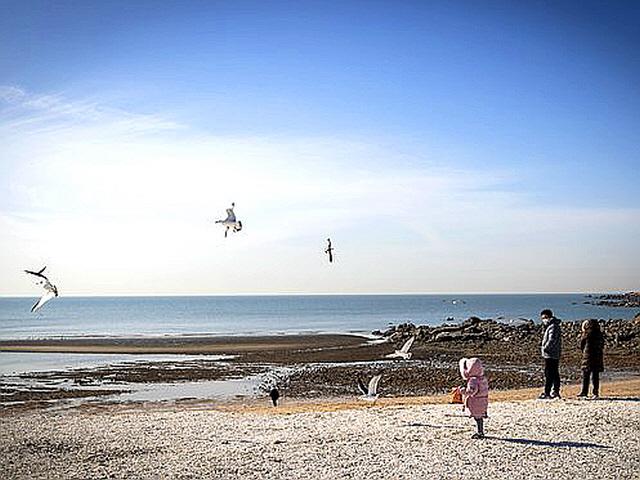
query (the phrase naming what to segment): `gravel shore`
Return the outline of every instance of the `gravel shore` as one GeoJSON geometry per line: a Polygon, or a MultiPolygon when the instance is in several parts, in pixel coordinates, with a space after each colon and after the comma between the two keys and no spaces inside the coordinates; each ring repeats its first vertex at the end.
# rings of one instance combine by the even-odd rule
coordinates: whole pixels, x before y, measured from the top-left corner
{"type": "Polygon", "coordinates": [[[0,470],[4,479],[59,478],[87,479],[92,478],[201,478],[338,479],[480,478],[543,479],[555,478],[606,479],[637,478],[640,471],[640,399],[633,397],[587,401],[572,400],[501,402],[490,403],[486,440],[470,440],[474,421],[461,417],[457,405],[379,406],[294,413],[278,410],[226,412],[217,410],[171,407],[163,409],[138,406],[132,409],[114,407],[92,410],[75,409],[59,411],[37,410],[0,418],[0,470]]]}

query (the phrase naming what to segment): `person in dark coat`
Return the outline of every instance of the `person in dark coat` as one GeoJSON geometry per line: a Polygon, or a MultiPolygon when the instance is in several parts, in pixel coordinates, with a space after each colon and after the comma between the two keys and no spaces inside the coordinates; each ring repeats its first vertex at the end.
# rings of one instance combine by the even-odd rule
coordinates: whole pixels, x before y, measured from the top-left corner
{"type": "Polygon", "coordinates": [[[278,407],[278,399],[280,398],[280,394],[277,388],[273,386],[269,392],[269,395],[272,401],[274,407],[278,407]]]}
{"type": "Polygon", "coordinates": [[[543,399],[556,398],[560,398],[560,382],[559,365],[562,345],[560,320],[554,317],[551,310],[545,309],[540,314],[542,322],[545,327],[543,338],[541,344],[541,354],[544,359],[545,365],[545,384],[544,391],[539,398],[543,399]]]}
{"type": "Polygon", "coordinates": [[[586,397],[588,394],[590,377],[591,377],[593,388],[593,398],[597,400],[599,393],[599,375],[604,369],[603,355],[604,341],[599,322],[593,318],[582,323],[582,334],[580,342],[580,346],[582,353],[582,361],[581,365],[583,373],[583,378],[582,389],[578,397],[586,397]]]}

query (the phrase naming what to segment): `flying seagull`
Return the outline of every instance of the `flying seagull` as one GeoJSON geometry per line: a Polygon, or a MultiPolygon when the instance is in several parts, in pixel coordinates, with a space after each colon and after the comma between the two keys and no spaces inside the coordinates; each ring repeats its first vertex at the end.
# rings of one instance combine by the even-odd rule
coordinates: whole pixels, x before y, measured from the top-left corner
{"type": "Polygon", "coordinates": [[[274,407],[277,407],[277,403],[279,398],[280,398],[280,394],[277,388],[275,387],[274,387],[270,390],[269,395],[272,401],[274,407]]]}
{"type": "Polygon", "coordinates": [[[31,312],[34,312],[38,310],[47,302],[53,298],[58,297],[58,290],[56,286],[52,284],[49,280],[43,273],[47,267],[45,265],[40,271],[36,272],[28,270],[25,270],[25,273],[31,274],[38,278],[37,284],[42,285],[45,290],[45,292],[35,305],[31,308],[31,312]]]}
{"type": "Polygon", "coordinates": [[[225,238],[227,237],[229,229],[232,228],[233,232],[238,232],[242,230],[242,222],[236,219],[234,211],[235,203],[232,203],[231,208],[226,209],[227,215],[226,219],[222,220],[216,220],[215,223],[217,224],[221,224],[226,227],[225,232],[225,238]]]}
{"type": "Polygon", "coordinates": [[[329,258],[329,262],[332,263],[333,261],[333,252],[334,248],[332,246],[331,240],[329,237],[327,240],[328,244],[327,249],[326,247],[325,253],[327,253],[329,258]]]}
{"type": "Polygon", "coordinates": [[[413,336],[407,340],[404,344],[400,350],[395,350],[393,353],[386,355],[386,358],[401,358],[405,360],[409,360],[412,356],[412,353],[409,351],[411,347],[415,340],[413,336]]]}
{"type": "Polygon", "coordinates": [[[368,401],[373,401],[377,400],[379,396],[377,392],[379,382],[381,378],[381,374],[373,376],[366,388],[365,386],[360,378],[357,379],[357,383],[359,391],[363,394],[358,398],[368,401]]]}

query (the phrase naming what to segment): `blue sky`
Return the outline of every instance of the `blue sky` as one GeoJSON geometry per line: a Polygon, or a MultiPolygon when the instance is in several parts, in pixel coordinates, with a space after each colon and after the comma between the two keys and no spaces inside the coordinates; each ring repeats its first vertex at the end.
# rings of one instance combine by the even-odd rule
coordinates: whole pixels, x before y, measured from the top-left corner
{"type": "Polygon", "coordinates": [[[24,264],[52,264],[71,293],[168,293],[531,291],[613,290],[638,288],[640,221],[637,187],[640,182],[640,4],[634,2],[393,2],[0,2],[4,14],[0,18],[0,217],[1,223],[0,294],[30,293],[32,287],[18,274],[24,264]],[[250,228],[225,243],[211,222],[233,200],[250,228]],[[317,255],[327,235],[333,235],[340,261],[329,271],[317,255]],[[94,277],[81,273],[87,261],[100,267],[94,277]]]}

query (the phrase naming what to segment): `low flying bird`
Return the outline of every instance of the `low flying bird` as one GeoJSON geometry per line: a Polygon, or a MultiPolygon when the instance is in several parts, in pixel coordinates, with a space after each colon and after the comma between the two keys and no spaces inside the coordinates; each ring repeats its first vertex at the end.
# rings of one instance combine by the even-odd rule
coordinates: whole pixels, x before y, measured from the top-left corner
{"type": "Polygon", "coordinates": [[[410,337],[404,344],[400,350],[395,350],[393,353],[386,355],[386,358],[401,358],[405,360],[409,360],[412,356],[412,353],[409,351],[411,347],[415,340],[415,337],[410,337]]]}
{"type": "Polygon", "coordinates": [[[378,386],[382,375],[378,374],[373,377],[370,381],[367,388],[359,377],[357,380],[357,385],[359,390],[362,394],[359,398],[363,400],[370,401],[372,402],[378,399],[379,396],[377,392],[378,386]]]}
{"type": "Polygon", "coordinates": [[[325,253],[327,253],[329,258],[329,262],[332,263],[333,261],[333,252],[334,248],[332,246],[331,239],[329,238],[327,239],[328,245],[326,249],[325,248],[325,253]]]}
{"type": "Polygon", "coordinates": [[[47,302],[53,298],[58,297],[58,290],[56,286],[52,284],[49,280],[43,273],[47,267],[45,265],[40,271],[36,272],[28,270],[25,270],[25,272],[38,278],[37,283],[42,286],[45,290],[45,292],[40,299],[35,303],[31,309],[31,312],[34,312],[38,310],[47,302]]]}
{"type": "Polygon", "coordinates": [[[276,387],[274,387],[270,390],[269,395],[272,401],[274,407],[277,407],[277,403],[279,398],[280,398],[280,394],[276,387]]]}
{"type": "Polygon", "coordinates": [[[215,223],[217,224],[221,224],[226,227],[225,232],[225,238],[227,237],[230,227],[234,232],[238,232],[242,230],[242,222],[236,219],[234,211],[235,203],[232,203],[231,208],[226,209],[227,215],[226,219],[222,220],[216,220],[215,223]]]}

